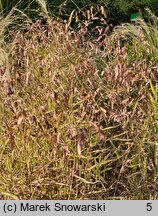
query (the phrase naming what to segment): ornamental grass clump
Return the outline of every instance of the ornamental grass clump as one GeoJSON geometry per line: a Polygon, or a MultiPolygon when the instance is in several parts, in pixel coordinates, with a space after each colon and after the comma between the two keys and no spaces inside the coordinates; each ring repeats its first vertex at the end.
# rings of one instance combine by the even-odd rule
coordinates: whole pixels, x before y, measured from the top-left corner
{"type": "Polygon", "coordinates": [[[10,55],[11,60],[11,79],[12,91],[3,95],[4,86],[0,86],[0,185],[0,199],[157,199],[157,162],[156,146],[157,132],[155,128],[157,115],[154,106],[157,102],[151,91],[157,81],[157,71],[156,58],[153,48],[142,52],[142,46],[148,45],[142,29],[138,29],[140,34],[121,37],[115,34],[103,36],[101,40],[84,38],[82,33],[85,29],[75,32],[59,20],[48,19],[48,13],[45,19],[49,21],[44,25],[40,19],[34,23],[28,22],[25,28],[13,28],[10,33],[12,41],[12,47],[10,55]]]}
{"type": "MultiPolygon", "coordinates": [[[[73,198],[78,199],[79,196],[93,196],[93,192],[97,194],[105,190],[104,185],[99,176],[101,171],[100,168],[105,162],[107,165],[105,169],[110,170],[112,163],[117,159],[109,159],[110,153],[108,148],[106,158],[105,153],[102,148],[95,147],[104,139],[104,134],[96,123],[97,119],[97,105],[94,99],[94,94],[98,88],[97,79],[98,79],[97,70],[93,65],[92,61],[86,47],[80,44],[80,37],[66,30],[64,25],[57,21],[53,21],[46,29],[42,26],[40,20],[24,30],[13,32],[14,39],[13,43],[12,58],[14,59],[12,67],[13,93],[7,96],[1,95],[1,113],[0,120],[2,123],[1,130],[2,166],[1,165],[4,184],[1,181],[1,195],[5,198],[16,196],[20,199],[51,199],[55,198],[68,199],[73,198]],[[6,182],[12,185],[9,190],[6,182]],[[99,156],[99,162],[95,162],[99,156]],[[89,195],[86,194],[88,189],[89,195]]],[[[113,130],[113,125],[112,127],[106,130],[113,130]]]]}

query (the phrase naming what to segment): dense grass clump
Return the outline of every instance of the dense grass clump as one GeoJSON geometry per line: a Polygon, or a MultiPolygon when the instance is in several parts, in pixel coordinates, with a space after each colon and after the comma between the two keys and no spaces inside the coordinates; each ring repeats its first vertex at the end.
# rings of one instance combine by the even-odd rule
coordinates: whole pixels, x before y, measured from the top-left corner
{"type": "Polygon", "coordinates": [[[158,137],[157,114],[158,109],[157,100],[158,95],[157,76],[158,71],[157,58],[157,28],[154,24],[148,25],[141,21],[136,25],[118,27],[111,36],[100,35],[101,40],[97,38],[90,40],[83,36],[88,34],[84,25],[78,32],[70,31],[67,25],[63,24],[59,21],[49,19],[49,24],[44,27],[39,19],[34,23],[28,23],[25,29],[14,29],[10,31],[11,43],[8,53],[9,68],[10,74],[7,79],[2,79],[5,72],[5,60],[1,64],[2,77],[0,89],[0,199],[154,199],[158,199],[157,184],[158,149],[157,144],[158,137]]]}

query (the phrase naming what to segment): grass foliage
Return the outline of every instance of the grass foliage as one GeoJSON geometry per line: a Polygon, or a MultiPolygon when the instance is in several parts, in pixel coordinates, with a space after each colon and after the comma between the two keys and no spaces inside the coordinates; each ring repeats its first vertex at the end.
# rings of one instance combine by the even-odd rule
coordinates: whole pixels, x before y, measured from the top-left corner
{"type": "MultiPolygon", "coordinates": [[[[154,21],[157,17],[152,18],[153,24],[147,24],[140,20],[136,25],[128,24],[116,28],[109,37],[104,33],[108,30],[103,27],[98,27],[96,37],[87,39],[88,23],[83,24],[77,32],[70,30],[68,24],[64,24],[58,20],[50,19],[43,3],[43,12],[48,22],[47,26],[42,25],[41,20],[37,20],[35,23],[25,22],[25,29],[18,26],[10,29],[9,33],[11,40],[6,41],[5,33],[1,34],[0,61],[0,71],[1,75],[0,94],[0,199],[114,199],[158,199],[157,183],[158,153],[158,126],[157,122],[158,104],[158,67],[157,63],[158,29],[154,21]],[[7,79],[3,79],[6,73],[7,67],[6,61],[10,65],[8,70],[10,74],[7,79]],[[7,57],[3,56],[4,48],[4,43],[8,43],[8,48],[5,52],[7,57]]],[[[0,19],[0,26],[6,20],[0,19]]]]}

